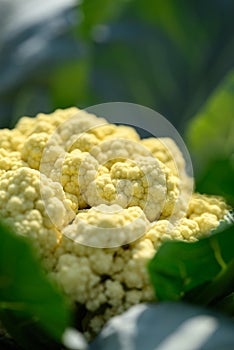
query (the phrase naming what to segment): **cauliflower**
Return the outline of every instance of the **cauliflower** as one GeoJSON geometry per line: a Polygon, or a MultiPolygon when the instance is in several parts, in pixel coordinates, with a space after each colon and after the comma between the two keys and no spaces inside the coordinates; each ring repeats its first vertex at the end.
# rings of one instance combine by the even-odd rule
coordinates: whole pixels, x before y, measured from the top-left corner
{"type": "Polygon", "coordinates": [[[38,254],[46,272],[60,287],[69,300],[82,310],[83,317],[79,326],[88,339],[92,338],[112,316],[122,313],[135,304],[154,300],[154,295],[147,272],[146,265],[164,241],[171,240],[195,241],[209,234],[228,213],[229,208],[222,198],[195,193],[191,195],[191,180],[186,173],[184,158],[174,141],[167,138],[153,138],[142,140],[134,129],[128,126],[110,124],[104,119],[73,107],[64,110],[60,109],[48,115],[40,113],[34,118],[22,117],[13,130],[0,130],[0,216],[14,227],[17,233],[28,237],[38,254]]]}

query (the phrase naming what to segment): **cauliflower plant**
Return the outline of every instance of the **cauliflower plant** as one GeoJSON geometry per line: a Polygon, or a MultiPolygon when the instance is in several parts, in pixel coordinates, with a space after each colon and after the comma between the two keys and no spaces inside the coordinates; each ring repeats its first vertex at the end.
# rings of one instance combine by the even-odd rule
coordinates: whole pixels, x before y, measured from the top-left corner
{"type": "Polygon", "coordinates": [[[179,149],[172,139],[160,138],[141,139],[133,128],[126,126],[109,124],[106,120],[73,107],[50,114],[39,114],[34,118],[22,117],[13,130],[0,130],[0,217],[12,224],[18,234],[27,236],[35,247],[46,271],[80,312],[80,320],[77,326],[90,340],[112,316],[121,313],[135,304],[154,300],[154,295],[145,266],[165,240],[195,241],[209,234],[212,229],[216,228],[228,212],[229,208],[222,198],[195,193],[190,194],[191,180],[185,172],[185,162],[179,149]]]}

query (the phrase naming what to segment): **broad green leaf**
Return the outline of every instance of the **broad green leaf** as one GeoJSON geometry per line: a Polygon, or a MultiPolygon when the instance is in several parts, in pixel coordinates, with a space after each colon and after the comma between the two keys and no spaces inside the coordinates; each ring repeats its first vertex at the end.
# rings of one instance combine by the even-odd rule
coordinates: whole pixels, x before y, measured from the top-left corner
{"type": "Polygon", "coordinates": [[[199,177],[197,175],[196,187],[199,192],[203,193],[220,195],[226,198],[227,202],[234,208],[234,188],[233,184],[234,172],[234,156],[224,159],[218,158],[207,163],[199,177]]]}
{"type": "Polygon", "coordinates": [[[221,194],[228,198],[230,204],[234,205],[234,189],[233,185],[234,167],[234,70],[227,75],[227,76],[220,86],[214,92],[200,112],[196,115],[190,123],[187,132],[188,145],[193,156],[197,175],[197,190],[203,192],[221,194]]]}
{"type": "Polygon", "coordinates": [[[234,225],[227,224],[223,232],[215,232],[208,237],[194,243],[178,241],[172,241],[164,243],[149,264],[149,270],[151,281],[154,287],[156,295],[159,300],[170,300],[175,301],[180,299],[184,299],[206,305],[228,295],[234,291],[234,225]]]}
{"type": "Polygon", "coordinates": [[[234,150],[234,71],[231,71],[226,77],[219,87],[215,90],[201,110],[191,121],[188,127],[187,134],[187,138],[190,149],[194,154],[200,166],[206,164],[209,160],[216,159],[218,156],[229,157],[234,150]]]}
{"type": "Polygon", "coordinates": [[[70,310],[64,298],[56,288],[49,281],[41,269],[39,264],[29,243],[23,238],[15,235],[8,226],[0,222],[0,315],[4,324],[8,327],[9,331],[20,335],[20,330],[26,335],[28,331],[29,339],[32,327],[41,330],[42,334],[46,334],[56,341],[60,341],[65,329],[70,324],[70,310]]]}

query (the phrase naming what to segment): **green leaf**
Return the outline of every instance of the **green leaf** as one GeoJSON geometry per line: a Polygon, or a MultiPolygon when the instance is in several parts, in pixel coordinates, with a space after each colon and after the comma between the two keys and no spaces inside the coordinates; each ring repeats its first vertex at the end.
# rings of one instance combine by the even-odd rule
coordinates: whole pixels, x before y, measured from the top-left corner
{"type": "MultiPolygon", "coordinates": [[[[42,334],[46,334],[56,341],[60,341],[65,330],[70,323],[70,311],[64,298],[51,282],[47,278],[41,269],[40,266],[28,241],[21,237],[15,235],[8,226],[0,222],[0,238],[1,242],[0,247],[0,314],[3,322],[10,332],[17,337],[21,334],[21,331],[30,338],[30,333],[32,328],[41,329],[42,334]]],[[[18,341],[22,344],[22,339],[19,337],[18,341]]]]}
{"type": "Polygon", "coordinates": [[[177,241],[172,241],[164,243],[149,264],[149,270],[151,281],[154,287],[157,298],[162,301],[170,300],[175,301],[181,299],[197,303],[206,305],[214,303],[228,295],[234,291],[234,226],[229,224],[222,225],[223,232],[219,232],[220,228],[208,237],[197,242],[192,243],[177,241]]]}
{"type": "Polygon", "coordinates": [[[197,190],[203,192],[220,194],[225,196],[230,202],[234,206],[234,190],[233,186],[234,164],[234,76],[234,71],[231,71],[222,83],[212,95],[199,113],[191,121],[187,131],[187,139],[189,148],[193,156],[197,175],[197,190]]]}
{"type": "Polygon", "coordinates": [[[209,160],[218,158],[216,156],[229,156],[234,150],[234,75],[234,71],[231,71],[226,77],[222,83],[210,97],[201,110],[192,120],[187,131],[187,137],[190,148],[199,163],[205,164],[209,160]]]}
{"type": "Polygon", "coordinates": [[[233,184],[234,164],[234,156],[227,158],[218,158],[207,163],[202,172],[197,178],[196,183],[196,188],[200,193],[215,194],[225,197],[229,204],[234,208],[234,188],[233,184]]]}

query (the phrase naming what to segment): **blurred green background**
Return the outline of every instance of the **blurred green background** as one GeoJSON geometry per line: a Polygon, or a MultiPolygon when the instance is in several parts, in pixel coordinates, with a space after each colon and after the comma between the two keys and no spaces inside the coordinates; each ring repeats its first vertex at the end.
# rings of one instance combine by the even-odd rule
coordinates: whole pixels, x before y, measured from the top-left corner
{"type": "Polygon", "coordinates": [[[82,108],[95,104],[113,101],[126,101],[140,104],[153,108],[168,118],[185,138],[192,154],[197,178],[197,188],[202,191],[225,194],[233,204],[234,98],[234,28],[233,24],[234,0],[193,0],[83,0],[83,2],[76,0],[0,0],[0,20],[1,24],[0,41],[0,127],[13,127],[20,116],[52,111],[56,108],[76,105],[82,108]]]}

